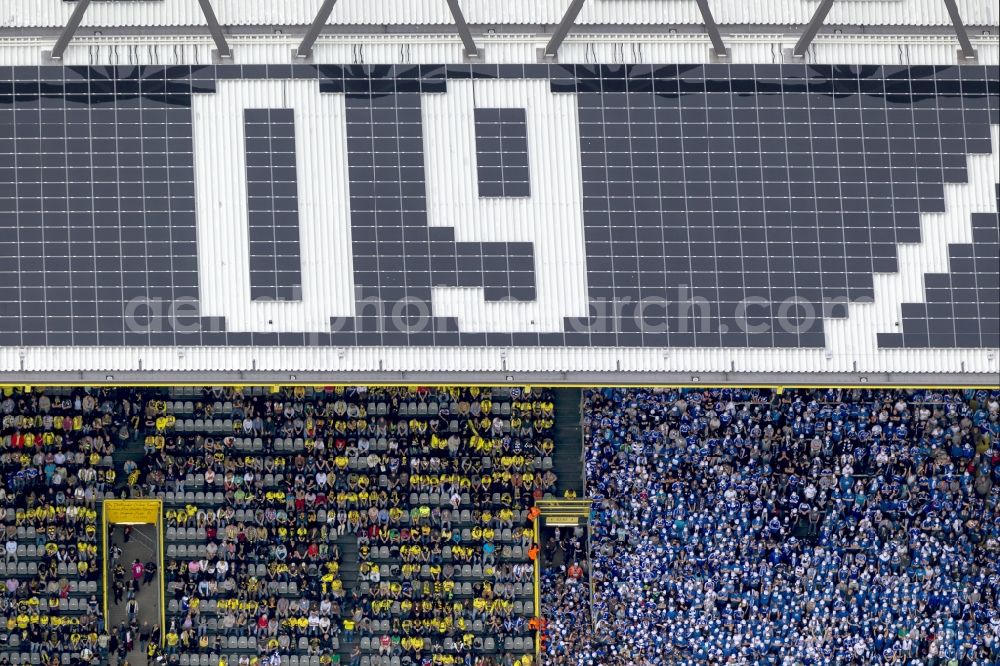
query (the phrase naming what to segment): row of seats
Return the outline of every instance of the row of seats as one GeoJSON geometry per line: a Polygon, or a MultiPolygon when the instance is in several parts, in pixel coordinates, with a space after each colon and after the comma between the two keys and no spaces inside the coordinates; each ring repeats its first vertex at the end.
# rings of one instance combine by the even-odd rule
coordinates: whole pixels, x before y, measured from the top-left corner
{"type": "MultiPolygon", "coordinates": [[[[40,653],[22,652],[6,649],[2,651],[3,657],[7,658],[10,664],[17,666],[23,665],[38,666],[42,665],[41,657],[40,653]]],[[[65,666],[71,666],[75,663],[78,663],[80,652],[67,650],[62,652],[59,656],[59,663],[65,666]]],[[[9,647],[17,647],[13,645],[9,647]]]]}
{"type": "MultiPolygon", "coordinates": [[[[439,402],[434,400],[424,401],[417,400],[403,401],[394,404],[384,400],[357,401],[352,404],[365,406],[368,414],[382,416],[391,414],[405,417],[435,415],[443,413],[452,414],[459,413],[460,407],[458,402],[445,399],[439,402]]],[[[163,400],[163,414],[175,416],[185,416],[196,412],[228,415],[233,413],[237,404],[230,400],[198,401],[177,399],[175,400],[163,400]]],[[[511,403],[507,401],[499,404],[495,414],[502,417],[511,415],[511,403]]],[[[492,398],[510,398],[510,392],[503,389],[494,389],[491,393],[492,398]]],[[[321,394],[309,389],[305,395],[313,398],[321,394]]],[[[248,390],[247,396],[263,396],[263,393],[248,390]]],[[[175,387],[171,392],[171,396],[180,398],[175,387]]],[[[202,419],[202,430],[207,420],[202,419]]],[[[232,422],[232,419],[224,419],[223,420],[232,422]]]]}
{"type": "MultiPolygon", "coordinates": [[[[44,562],[33,560],[28,561],[21,561],[16,563],[0,563],[0,575],[7,576],[12,576],[22,578],[33,578],[37,576],[40,569],[40,565],[44,566],[44,562]]],[[[62,562],[57,563],[55,571],[59,577],[77,576],[77,570],[75,566],[62,562]]],[[[96,584],[96,581],[72,581],[80,584],[96,584]]]]}
{"type": "MultiPolygon", "coordinates": [[[[175,432],[182,434],[196,434],[216,436],[233,435],[245,432],[244,426],[240,420],[215,418],[217,419],[208,419],[175,418],[171,425],[175,432]]],[[[239,450],[262,451],[264,446],[264,440],[260,437],[242,437],[239,446],[239,450]]],[[[302,443],[304,440],[297,438],[275,438],[271,444],[273,450],[294,451],[296,442],[302,443]]],[[[459,432],[460,420],[452,415],[444,418],[443,430],[452,433],[459,432]]],[[[506,434],[510,432],[510,419],[502,418],[499,424],[499,429],[506,434]]],[[[394,414],[394,416],[426,417],[430,415],[437,416],[437,412],[425,413],[417,414],[394,414]]],[[[382,411],[375,416],[384,416],[388,414],[382,411]]]]}

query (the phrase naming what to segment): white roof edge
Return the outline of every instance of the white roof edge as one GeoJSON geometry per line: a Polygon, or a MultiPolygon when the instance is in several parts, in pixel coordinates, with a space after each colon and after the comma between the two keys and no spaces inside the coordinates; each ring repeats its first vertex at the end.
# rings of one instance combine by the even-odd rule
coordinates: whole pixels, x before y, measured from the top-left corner
{"type": "MultiPolygon", "coordinates": [[[[834,4],[825,22],[829,25],[885,26],[951,26],[944,0],[840,0],[834,4]]],[[[340,0],[334,7],[328,24],[335,25],[417,26],[453,24],[453,18],[444,0],[340,0]]],[[[576,21],[579,25],[700,25],[704,22],[695,0],[588,0],[576,21]]],[[[144,2],[92,2],[84,19],[83,26],[182,26],[205,25],[198,0],[152,0],[144,2]]],[[[463,13],[470,24],[488,26],[517,25],[553,25],[559,23],[569,3],[565,0],[460,0],[463,13]]],[[[248,2],[244,0],[212,0],[212,4],[222,26],[291,26],[311,24],[320,5],[319,0],[283,0],[279,2],[248,2]]],[[[819,0],[709,0],[716,22],[722,25],[805,25],[814,13],[819,0]]],[[[75,3],[58,0],[5,0],[0,10],[0,27],[62,27],[72,13],[75,3]]],[[[963,20],[967,26],[997,26],[1000,22],[1000,8],[989,0],[956,0],[963,20]]]]}
{"type": "Polygon", "coordinates": [[[89,372],[5,373],[4,385],[17,386],[185,385],[257,385],[276,386],[300,385],[315,386],[340,385],[440,385],[469,384],[499,386],[657,386],[708,387],[723,386],[810,387],[921,387],[995,387],[995,377],[988,374],[948,373],[805,373],[785,372],[763,373],[728,373],[680,372],[676,373],[574,372],[527,372],[507,371],[370,373],[366,372],[237,372],[199,371],[167,373],[159,372],[142,372],[97,371],[89,372]]]}
{"type": "Polygon", "coordinates": [[[612,373],[627,375],[764,375],[768,374],[854,376],[870,373],[941,375],[982,375],[994,381],[1000,372],[999,349],[881,349],[872,351],[852,342],[852,348],[833,352],[823,349],[665,348],[569,347],[565,348],[487,347],[440,348],[428,347],[133,347],[99,348],[40,347],[0,349],[0,369],[5,375],[50,376],[162,373],[185,375],[267,375],[299,374],[369,376],[490,375],[504,373],[544,375],[548,377],[612,373]]]}

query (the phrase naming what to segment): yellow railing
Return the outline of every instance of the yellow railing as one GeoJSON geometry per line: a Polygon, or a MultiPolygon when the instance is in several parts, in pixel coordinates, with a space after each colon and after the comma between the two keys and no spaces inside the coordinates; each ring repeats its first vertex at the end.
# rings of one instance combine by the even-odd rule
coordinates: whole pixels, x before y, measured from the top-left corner
{"type": "Polygon", "coordinates": [[[166,619],[165,578],[165,549],[166,545],[163,503],[161,499],[137,499],[125,500],[109,499],[102,502],[103,542],[102,560],[103,572],[102,578],[103,596],[103,606],[105,621],[109,618],[108,611],[108,537],[110,524],[153,524],[156,530],[159,572],[160,598],[159,610],[160,618],[160,636],[161,646],[167,632],[166,619]]]}

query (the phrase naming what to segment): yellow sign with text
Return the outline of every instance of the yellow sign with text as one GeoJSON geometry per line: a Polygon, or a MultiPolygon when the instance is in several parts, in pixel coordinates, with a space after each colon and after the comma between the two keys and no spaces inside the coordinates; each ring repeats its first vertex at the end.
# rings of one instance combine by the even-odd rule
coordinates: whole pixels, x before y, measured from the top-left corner
{"type": "Polygon", "coordinates": [[[105,500],[104,505],[106,523],[113,524],[159,524],[161,513],[161,500],[151,499],[136,499],[134,500],[105,500]]]}

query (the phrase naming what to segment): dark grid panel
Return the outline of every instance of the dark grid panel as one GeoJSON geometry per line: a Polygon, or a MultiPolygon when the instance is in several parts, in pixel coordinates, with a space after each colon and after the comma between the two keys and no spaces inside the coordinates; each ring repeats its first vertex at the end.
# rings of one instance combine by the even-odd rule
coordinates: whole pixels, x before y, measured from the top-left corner
{"type": "Polygon", "coordinates": [[[430,309],[432,287],[483,287],[487,301],[507,299],[533,300],[535,296],[533,251],[530,243],[498,243],[456,242],[453,228],[427,226],[420,94],[394,90],[401,81],[355,78],[346,80],[347,138],[356,288],[359,294],[358,315],[347,331],[334,331],[334,339],[363,344],[466,344],[483,337],[458,333],[453,322],[438,319],[430,309]]]}
{"type": "Polygon", "coordinates": [[[480,197],[530,197],[530,179],[528,155],[526,110],[522,108],[475,108],[474,121],[476,141],[478,189],[480,197]]]}
{"type": "MultiPolygon", "coordinates": [[[[949,273],[925,274],[925,303],[903,303],[901,307],[901,333],[880,334],[879,342],[882,347],[935,348],[1000,348],[1000,220],[997,213],[977,213],[971,215],[973,242],[969,244],[954,244],[949,246],[949,273]]],[[[997,185],[998,205],[1000,207],[1000,185],[997,185]]]]}
{"type": "Polygon", "coordinates": [[[897,271],[896,244],[919,241],[919,214],[944,211],[944,182],[967,182],[966,154],[990,152],[989,121],[997,117],[995,92],[987,93],[983,67],[843,67],[788,65],[625,66],[575,66],[573,79],[552,79],[553,91],[578,91],[590,298],[619,304],[661,297],[667,305],[654,316],[629,313],[597,322],[589,344],[697,346],[818,347],[824,344],[823,317],[847,316],[849,303],[873,299],[873,273],[897,271]]]}
{"type": "Polygon", "coordinates": [[[244,109],[245,144],[248,203],[249,247],[251,299],[256,300],[301,301],[301,266],[298,209],[294,113],[292,109],[280,108],[268,109],[244,109]]]}
{"type": "Polygon", "coordinates": [[[162,67],[141,76],[138,68],[56,68],[18,67],[0,81],[0,246],[9,266],[0,289],[0,345],[154,345],[199,344],[214,326],[198,317],[198,286],[191,114],[191,68],[166,72],[162,67]]]}

